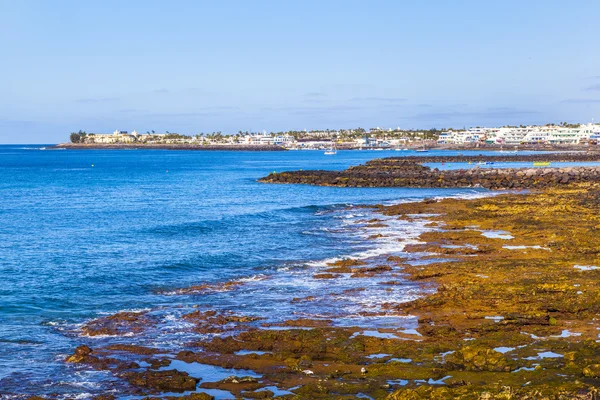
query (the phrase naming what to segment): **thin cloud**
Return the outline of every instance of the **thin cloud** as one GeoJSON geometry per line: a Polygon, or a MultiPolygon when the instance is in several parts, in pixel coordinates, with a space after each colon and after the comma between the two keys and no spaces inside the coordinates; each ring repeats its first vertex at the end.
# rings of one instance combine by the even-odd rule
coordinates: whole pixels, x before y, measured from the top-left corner
{"type": "Polygon", "coordinates": [[[315,98],[308,98],[303,100],[302,99],[302,103],[313,104],[323,104],[328,102],[329,101],[325,99],[315,98]]]}
{"type": "Polygon", "coordinates": [[[264,107],[260,110],[263,112],[287,112],[294,115],[306,115],[329,114],[339,112],[346,112],[362,110],[362,107],[345,105],[330,105],[332,106],[298,107],[289,106],[281,107],[264,107]]]}
{"type": "Polygon", "coordinates": [[[309,92],[305,94],[304,93],[304,97],[309,97],[313,98],[318,97],[324,97],[328,96],[324,93],[320,92],[309,92]]]}
{"type": "Polygon", "coordinates": [[[522,116],[527,116],[540,114],[540,111],[522,110],[506,107],[499,107],[497,108],[489,108],[485,110],[479,111],[459,112],[461,111],[441,112],[434,112],[418,114],[412,118],[421,119],[433,119],[437,120],[441,119],[462,118],[470,117],[483,118],[506,118],[522,116]]]}
{"type": "Polygon", "coordinates": [[[584,89],[587,91],[600,91],[600,83],[599,83],[592,85],[584,89]]]}
{"type": "Polygon", "coordinates": [[[349,101],[356,102],[369,102],[390,103],[402,103],[407,101],[407,99],[405,98],[383,97],[354,97],[349,100],[349,101]]]}
{"type": "Polygon", "coordinates": [[[566,99],[561,102],[561,103],[570,104],[587,104],[600,103],[600,99],[580,98],[573,98],[571,99],[566,99]]]}
{"type": "Polygon", "coordinates": [[[167,89],[163,88],[159,89],[157,89],[153,91],[153,93],[160,94],[167,94],[171,92],[167,89]]]}
{"type": "Polygon", "coordinates": [[[74,102],[83,104],[88,103],[96,103],[111,102],[119,100],[119,98],[117,97],[98,97],[96,98],[84,98],[78,99],[74,102]]]}
{"type": "Polygon", "coordinates": [[[183,118],[206,117],[219,116],[223,114],[217,112],[183,112],[179,113],[156,113],[148,114],[147,117],[160,118],[183,118]]]}

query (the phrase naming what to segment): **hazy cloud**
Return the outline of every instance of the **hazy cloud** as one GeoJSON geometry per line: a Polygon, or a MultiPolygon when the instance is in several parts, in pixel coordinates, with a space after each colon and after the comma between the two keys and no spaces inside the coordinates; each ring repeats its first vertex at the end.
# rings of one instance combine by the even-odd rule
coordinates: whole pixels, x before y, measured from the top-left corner
{"type": "Polygon", "coordinates": [[[96,98],[84,98],[78,99],[74,102],[85,104],[86,103],[94,103],[111,102],[119,100],[119,98],[117,97],[98,97],[96,98]]]}
{"type": "Polygon", "coordinates": [[[390,103],[402,103],[407,101],[407,99],[405,98],[382,97],[381,97],[354,97],[349,100],[349,101],[356,102],[369,102],[390,103]]]}
{"type": "Polygon", "coordinates": [[[171,92],[167,89],[163,88],[159,89],[157,89],[153,91],[153,93],[160,94],[167,94],[171,92]]]}
{"type": "Polygon", "coordinates": [[[324,97],[328,96],[324,93],[320,92],[309,92],[305,94],[304,93],[304,97],[309,97],[313,98],[318,97],[324,97]]]}
{"type": "Polygon", "coordinates": [[[169,113],[155,113],[147,114],[148,117],[159,118],[183,118],[206,117],[210,117],[223,115],[219,112],[213,111],[199,111],[197,112],[191,112],[169,113]]]}
{"type": "Polygon", "coordinates": [[[587,91],[600,91],[600,83],[599,83],[592,85],[584,89],[587,91]]]}
{"type": "Polygon", "coordinates": [[[314,104],[320,104],[327,103],[328,101],[328,100],[316,98],[310,98],[302,100],[303,103],[314,104]]]}
{"type": "Polygon", "coordinates": [[[455,118],[465,118],[469,117],[486,118],[507,118],[511,117],[535,115],[540,114],[540,111],[524,110],[520,110],[508,107],[499,107],[497,108],[490,108],[479,111],[472,111],[462,112],[458,111],[444,112],[434,112],[417,114],[414,118],[419,119],[431,119],[435,120],[455,118]]]}
{"type": "Polygon", "coordinates": [[[342,105],[329,105],[331,106],[299,107],[295,106],[273,107],[265,107],[260,110],[263,112],[287,112],[291,114],[297,115],[322,114],[329,114],[339,112],[345,112],[361,110],[364,108],[358,106],[342,105]]]}
{"type": "Polygon", "coordinates": [[[172,112],[156,113],[150,112],[146,115],[150,117],[161,118],[186,118],[201,117],[218,116],[222,115],[227,112],[231,112],[233,111],[238,112],[242,111],[240,107],[232,106],[209,106],[207,107],[200,107],[193,111],[179,112],[172,112]]]}
{"type": "Polygon", "coordinates": [[[562,101],[562,103],[571,104],[585,104],[600,103],[600,99],[580,98],[573,98],[571,99],[566,99],[562,101]]]}

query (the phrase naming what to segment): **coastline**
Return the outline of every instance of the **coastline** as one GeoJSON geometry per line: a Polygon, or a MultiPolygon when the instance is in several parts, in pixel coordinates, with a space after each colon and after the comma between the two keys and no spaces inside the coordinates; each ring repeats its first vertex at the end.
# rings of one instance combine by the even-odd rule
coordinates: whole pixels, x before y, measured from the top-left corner
{"type": "MultiPolygon", "coordinates": [[[[599,185],[579,184],[525,194],[506,194],[478,199],[446,199],[365,208],[383,216],[361,222],[374,232],[367,240],[378,240],[378,230],[395,221],[417,223],[427,228],[402,249],[408,255],[377,258],[374,265],[367,260],[345,259],[330,262],[315,270],[313,278],[334,284],[350,279],[360,283],[345,295],[360,294],[372,279],[390,289],[412,283],[428,290],[410,301],[378,300],[381,311],[363,310],[363,317],[418,318],[415,328],[393,327],[338,326],[333,318],[295,317],[281,323],[261,323],[263,316],[211,310],[186,310],[181,316],[200,337],[166,357],[159,355],[165,351],[136,344],[135,336],[157,323],[152,312],[120,313],[88,322],[82,329],[88,336],[105,335],[118,338],[122,344],[96,348],[82,346],[66,361],[114,373],[130,383],[132,392],[142,395],[176,390],[189,398],[203,399],[223,392],[250,398],[269,398],[279,394],[281,398],[338,398],[366,395],[376,398],[405,399],[450,398],[522,398],[528,396],[588,398],[600,382],[596,318],[598,312],[597,251],[600,239],[588,234],[600,224],[594,208],[600,201],[599,185]],[[233,368],[233,375],[213,382],[198,381],[195,374],[206,368],[233,368]],[[195,387],[213,394],[190,394],[195,387]],[[412,255],[418,256],[419,262],[408,262],[412,255]]],[[[182,295],[201,295],[214,291],[236,291],[248,284],[246,279],[214,285],[205,284],[183,289],[182,295]]],[[[309,297],[290,300],[301,305],[321,301],[319,292],[309,297]]]]}
{"type": "MultiPolygon", "coordinates": [[[[217,151],[283,151],[291,149],[283,146],[275,145],[249,145],[239,144],[235,145],[227,144],[211,145],[189,144],[163,144],[123,143],[106,144],[100,143],[61,143],[47,147],[54,149],[87,150],[100,150],[104,149],[117,150],[138,150],[142,149],[167,150],[194,150],[217,151]]],[[[524,151],[569,152],[583,152],[600,153],[600,149],[594,146],[584,145],[519,145],[510,147],[514,150],[524,151]]],[[[444,145],[428,143],[424,146],[431,150],[478,151],[496,151],[500,153],[510,153],[502,145],[490,144],[474,145],[470,144],[454,145],[444,145]]],[[[401,150],[393,147],[376,147],[350,146],[338,145],[337,150],[372,151],[377,149],[386,151],[401,150]]],[[[418,143],[410,143],[405,148],[413,151],[423,149],[423,145],[418,143]]],[[[304,149],[314,151],[323,151],[323,149],[317,148],[304,149]]],[[[322,146],[329,146],[332,142],[323,142],[322,146]]],[[[291,150],[302,150],[304,148],[296,147],[291,150]]]]}
{"type": "Polygon", "coordinates": [[[55,149],[84,150],[167,150],[183,150],[206,151],[286,151],[285,147],[272,145],[204,145],[182,144],[139,144],[134,143],[130,144],[90,144],[68,143],[62,143],[48,148],[55,149]]]}
{"type": "Polygon", "coordinates": [[[489,189],[521,189],[544,188],[584,182],[600,182],[600,166],[576,167],[550,167],[552,161],[565,162],[600,161],[599,155],[583,153],[554,153],[546,155],[535,154],[518,156],[514,160],[509,156],[464,156],[410,157],[375,159],[342,171],[320,170],[305,170],[281,172],[274,172],[258,181],[266,183],[291,184],[308,184],[322,186],[353,187],[399,187],[432,188],[483,187],[489,189]],[[499,161],[533,162],[530,168],[481,168],[477,165],[467,165],[459,169],[445,169],[433,168],[421,164],[428,162],[448,163],[493,164],[499,161]],[[536,168],[536,163],[540,163],[543,168],[536,168]]]}

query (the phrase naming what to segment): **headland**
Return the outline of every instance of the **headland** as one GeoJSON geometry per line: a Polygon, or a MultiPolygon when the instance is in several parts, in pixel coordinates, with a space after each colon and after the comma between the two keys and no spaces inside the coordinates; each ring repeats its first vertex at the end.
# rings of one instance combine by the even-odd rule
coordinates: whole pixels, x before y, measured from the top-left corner
{"type": "Polygon", "coordinates": [[[520,189],[543,188],[579,182],[600,182],[600,166],[582,167],[550,167],[551,162],[587,162],[600,161],[600,153],[554,153],[552,154],[542,154],[503,156],[463,156],[399,157],[372,160],[362,165],[351,167],[343,171],[307,170],[273,173],[261,179],[264,183],[296,183],[326,186],[353,187],[418,187],[422,188],[481,187],[492,189],[520,189]],[[478,164],[489,166],[497,162],[532,162],[531,168],[498,168],[492,167],[480,168],[478,164]],[[454,169],[442,170],[422,165],[424,163],[469,163],[464,169],[454,169]],[[535,164],[545,166],[538,169],[535,164]]]}

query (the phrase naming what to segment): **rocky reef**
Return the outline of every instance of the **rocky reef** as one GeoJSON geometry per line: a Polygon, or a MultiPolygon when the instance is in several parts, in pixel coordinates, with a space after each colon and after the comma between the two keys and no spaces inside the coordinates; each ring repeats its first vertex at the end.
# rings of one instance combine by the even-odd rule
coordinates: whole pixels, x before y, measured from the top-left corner
{"type": "Polygon", "coordinates": [[[346,187],[418,187],[441,188],[466,187],[482,187],[490,189],[519,189],[546,188],[581,182],[600,182],[600,167],[524,168],[481,168],[477,166],[467,169],[438,170],[420,164],[426,162],[474,162],[515,161],[560,160],[558,161],[591,160],[599,161],[600,157],[586,153],[558,153],[554,155],[545,155],[543,159],[539,154],[526,156],[460,156],[414,157],[376,159],[359,166],[351,167],[343,171],[310,170],[273,173],[259,180],[268,183],[288,183],[346,187]]]}
{"type": "MultiPolygon", "coordinates": [[[[397,327],[368,331],[358,326],[337,326],[330,318],[292,318],[281,324],[264,323],[261,316],[240,315],[233,312],[197,309],[180,315],[196,336],[176,351],[138,345],[135,337],[158,322],[152,313],[121,313],[91,321],[80,329],[84,335],[107,334],[119,339],[119,344],[78,347],[66,360],[72,366],[109,371],[130,386],[123,393],[154,398],[168,392],[182,393],[181,399],[210,399],[212,389],[231,394],[231,398],[347,399],[367,396],[378,399],[598,399],[600,395],[600,316],[600,184],[578,183],[526,194],[505,194],[489,198],[469,200],[451,199],[369,207],[384,217],[407,221],[426,217],[431,228],[420,235],[419,241],[404,248],[406,255],[420,255],[421,263],[408,263],[406,257],[388,257],[373,266],[363,260],[349,259],[332,262],[317,272],[330,282],[353,277],[358,283],[351,293],[359,293],[368,280],[386,276],[380,284],[391,287],[412,282],[433,289],[413,300],[400,302],[383,298],[381,316],[413,316],[419,319],[416,331],[397,327]],[[226,368],[235,374],[211,380],[187,371],[192,367],[226,368]]],[[[321,293],[289,301],[301,305],[320,300],[321,293]]],[[[243,284],[238,282],[227,288],[234,294],[243,284]]],[[[383,224],[379,219],[364,221],[369,226],[383,224]]],[[[423,167],[412,163],[408,167],[418,173],[423,167]]],[[[206,288],[201,285],[197,295],[205,295],[206,288]]],[[[181,290],[186,295],[197,292],[181,290]]],[[[375,315],[365,310],[364,316],[375,315]]]]}

